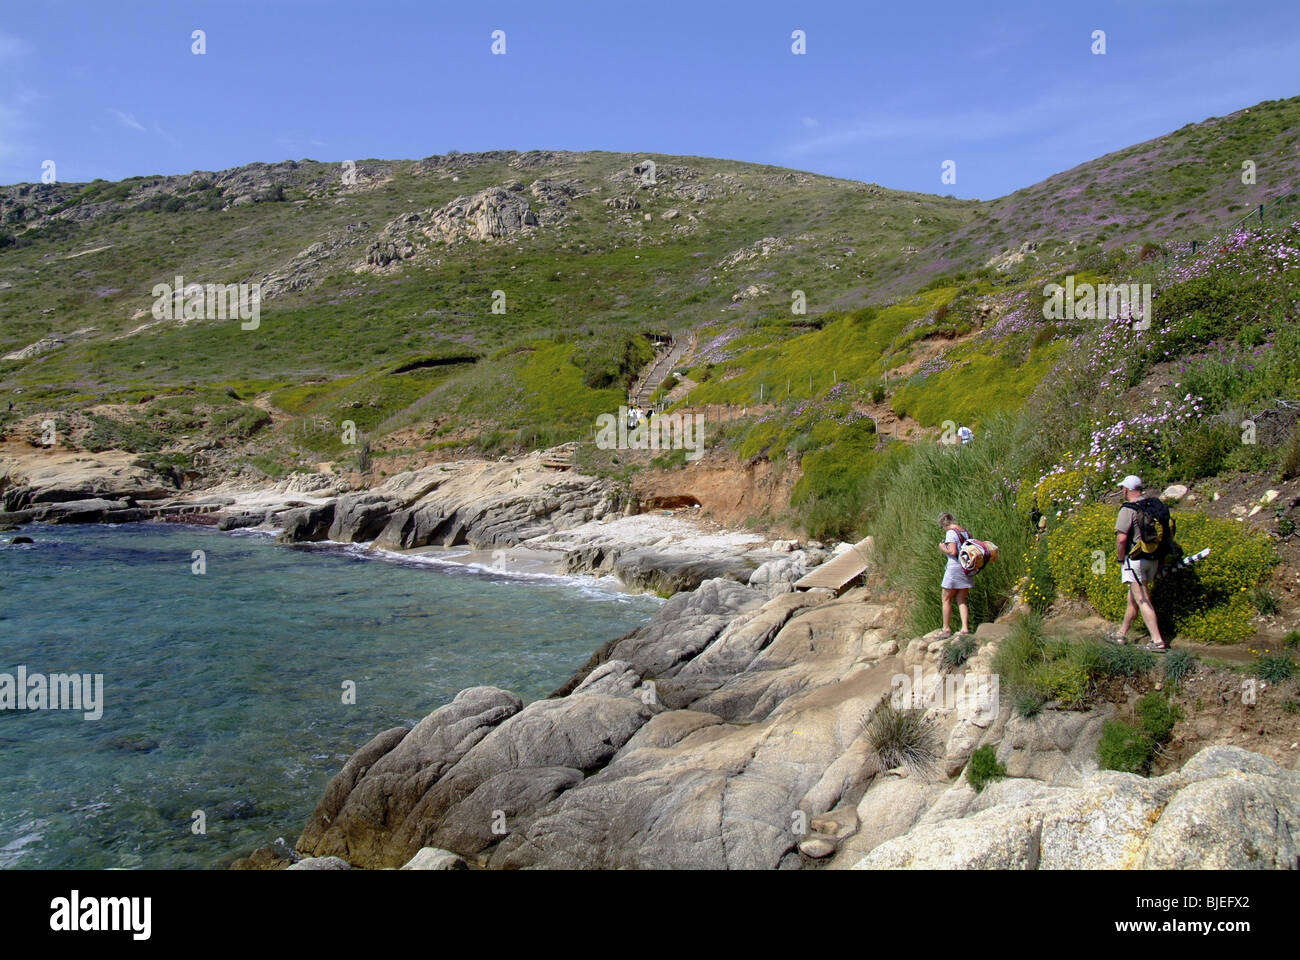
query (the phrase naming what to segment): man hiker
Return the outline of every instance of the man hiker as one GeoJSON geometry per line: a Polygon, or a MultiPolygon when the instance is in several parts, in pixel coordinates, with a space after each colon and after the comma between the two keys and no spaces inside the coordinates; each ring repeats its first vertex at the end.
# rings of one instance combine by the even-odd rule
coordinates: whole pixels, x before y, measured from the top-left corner
{"type": "Polygon", "coordinates": [[[958,430],[958,436],[962,445],[966,445],[972,442],[974,434],[972,430],[967,425],[962,425],[958,430]]]}
{"type": "Polygon", "coordinates": [[[1136,506],[1146,499],[1142,481],[1138,476],[1128,475],[1121,482],[1120,487],[1124,492],[1125,502],[1118,514],[1116,525],[1116,552],[1121,568],[1121,581],[1128,585],[1127,607],[1120,630],[1109,639],[1120,644],[1127,643],[1127,634],[1139,612],[1151,636],[1151,641],[1145,648],[1155,651],[1164,651],[1168,648],[1160,633],[1156,613],[1151,601],[1149,588],[1158,573],[1159,560],[1155,557],[1134,557],[1130,554],[1135,545],[1139,517],[1142,507],[1136,506]]]}

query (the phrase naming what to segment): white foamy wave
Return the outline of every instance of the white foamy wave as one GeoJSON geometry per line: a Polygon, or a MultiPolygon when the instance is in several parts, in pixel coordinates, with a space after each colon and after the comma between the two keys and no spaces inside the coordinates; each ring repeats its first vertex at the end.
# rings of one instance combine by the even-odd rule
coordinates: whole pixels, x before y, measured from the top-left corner
{"type": "Polygon", "coordinates": [[[40,842],[44,838],[43,828],[47,826],[47,821],[41,820],[32,820],[20,823],[14,828],[17,836],[0,848],[0,869],[8,868],[17,865],[22,859],[27,848],[40,842]]]}

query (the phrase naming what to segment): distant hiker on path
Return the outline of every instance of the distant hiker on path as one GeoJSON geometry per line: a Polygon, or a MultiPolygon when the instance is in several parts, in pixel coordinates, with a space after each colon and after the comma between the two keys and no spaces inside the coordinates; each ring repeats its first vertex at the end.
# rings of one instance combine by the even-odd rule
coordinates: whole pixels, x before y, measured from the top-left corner
{"type": "Polygon", "coordinates": [[[960,615],[962,636],[969,633],[969,615],[967,599],[968,593],[973,584],[970,575],[962,566],[958,558],[960,549],[965,540],[970,539],[966,530],[959,525],[951,514],[944,513],[937,520],[944,534],[944,540],[939,547],[948,557],[942,582],[942,628],[939,634],[940,639],[952,636],[950,627],[952,604],[956,599],[960,615]]]}
{"type": "Polygon", "coordinates": [[[961,444],[964,445],[971,443],[974,435],[972,429],[962,424],[957,431],[961,444]]]}
{"type": "Polygon", "coordinates": [[[1160,559],[1172,541],[1168,508],[1156,498],[1145,498],[1142,480],[1133,474],[1124,478],[1120,485],[1126,501],[1119,511],[1116,523],[1116,552],[1121,568],[1121,581],[1128,586],[1127,607],[1120,630],[1109,639],[1120,644],[1127,644],[1127,634],[1139,612],[1152,638],[1146,649],[1162,651],[1169,649],[1160,632],[1156,614],[1150,596],[1149,587],[1158,574],[1160,559]]]}

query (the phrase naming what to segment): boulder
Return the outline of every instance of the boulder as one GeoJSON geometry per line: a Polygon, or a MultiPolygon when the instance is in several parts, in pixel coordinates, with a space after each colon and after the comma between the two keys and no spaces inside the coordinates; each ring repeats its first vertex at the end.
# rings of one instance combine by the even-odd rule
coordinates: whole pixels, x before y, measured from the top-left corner
{"type": "Polygon", "coordinates": [[[328,540],[339,542],[361,542],[373,540],[382,532],[394,510],[402,506],[401,499],[380,492],[364,491],[363,492],[342,494],[335,502],[333,516],[327,535],[328,540]]]}
{"type": "Polygon", "coordinates": [[[278,537],[278,541],[287,543],[302,542],[317,542],[327,539],[334,515],[335,508],[333,502],[293,509],[283,513],[283,528],[278,537]]]}
{"type": "Polygon", "coordinates": [[[284,869],[289,870],[346,870],[351,869],[351,865],[346,861],[337,857],[308,857],[297,861],[284,869]]]}
{"type": "Polygon", "coordinates": [[[494,687],[475,687],[463,691],[450,703],[432,712],[412,729],[395,728],[379,735],[354,755],[330,783],[298,841],[297,849],[306,854],[346,856],[352,862],[369,866],[401,866],[425,843],[393,853],[391,846],[393,828],[402,824],[418,805],[425,792],[501,722],[518,712],[522,704],[517,696],[494,687]]]}
{"type": "Polygon", "coordinates": [[[257,526],[265,522],[268,515],[264,510],[254,512],[243,512],[231,514],[222,517],[216,526],[219,530],[226,531],[257,526]]]}
{"type": "Polygon", "coordinates": [[[1300,773],[1284,770],[1266,758],[1235,747],[1213,746],[1203,749],[1178,771],[1153,779],[1103,770],[1070,787],[1031,783],[1025,792],[1006,780],[988,788],[990,805],[968,816],[966,804],[958,804],[953,817],[926,816],[914,828],[873,848],[854,868],[1001,869],[1261,869],[1296,868],[1300,854],[1300,773]]]}
{"type": "Polygon", "coordinates": [[[631,587],[651,590],[663,596],[693,590],[706,580],[717,578],[725,578],[746,584],[754,572],[756,564],[747,557],[731,555],[718,556],[684,552],[667,552],[651,548],[640,548],[621,553],[613,564],[613,574],[622,582],[631,587]]]}
{"type": "Polygon", "coordinates": [[[100,498],[91,498],[67,502],[39,503],[34,506],[34,519],[54,523],[115,523],[138,522],[149,518],[149,511],[124,500],[108,500],[100,498]]]}
{"type": "Polygon", "coordinates": [[[415,854],[401,869],[406,870],[467,870],[468,866],[465,860],[453,852],[434,847],[424,847],[415,854]]]}
{"type": "Polygon", "coordinates": [[[789,556],[767,561],[759,565],[750,576],[748,582],[752,586],[764,590],[770,597],[793,591],[795,582],[804,576],[808,571],[807,556],[803,551],[793,551],[789,556]]]}

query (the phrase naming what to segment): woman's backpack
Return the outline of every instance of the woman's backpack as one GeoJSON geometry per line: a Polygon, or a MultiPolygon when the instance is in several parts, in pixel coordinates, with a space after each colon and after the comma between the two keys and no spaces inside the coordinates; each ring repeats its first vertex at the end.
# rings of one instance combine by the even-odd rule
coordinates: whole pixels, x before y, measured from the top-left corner
{"type": "Polygon", "coordinates": [[[998,547],[991,542],[972,539],[968,539],[958,550],[958,560],[963,569],[969,574],[977,573],[987,565],[998,559],[998,547]]]}
{"type": "Polygon", "coordinates": [[[980,571],[986,565],[998,559],[998,547],[991,542],[973,539],[965,529],[957,528],[958,543],[957,556],[958,563],[967,574],[974,574],[980,571]]]}

